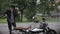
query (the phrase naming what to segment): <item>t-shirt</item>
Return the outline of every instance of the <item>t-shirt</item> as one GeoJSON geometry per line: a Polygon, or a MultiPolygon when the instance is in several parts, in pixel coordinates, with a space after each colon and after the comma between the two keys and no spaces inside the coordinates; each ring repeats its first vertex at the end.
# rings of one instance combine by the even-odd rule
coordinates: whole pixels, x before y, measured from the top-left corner
{"type": "Polygon", "coordinates": [[[13,11],[11,11],[11,23],[15,22],[14,21],[13,11]]]}

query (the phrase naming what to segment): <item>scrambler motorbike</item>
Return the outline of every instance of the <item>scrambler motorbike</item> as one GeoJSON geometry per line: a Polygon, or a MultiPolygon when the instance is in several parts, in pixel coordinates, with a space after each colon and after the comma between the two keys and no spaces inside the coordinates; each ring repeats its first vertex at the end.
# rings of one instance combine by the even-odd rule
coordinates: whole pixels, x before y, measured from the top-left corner
{"type": "MultiPolygon", "coordinates": [[[[29,34],[39,34],[42,33],[42,34],[57,34],[57,32],[56,31],[48,27],[48,23],[45,23],[45,22],[38,22],[38,23],[40,23],[40,27],[37,29],[36,28],[32,30],[29,31],[30,33],[29,34]],[[36,30],[36,31],[33,31],[33,30],[36,30]],[[39,30],[38,32],[37,30],[39,30]]],[[[37,22],[36,22],[37,23],[37,22]]],[[[25,34],[26,34],[26,33],[25,34]]]]}
{"type": "Polygon", "coordinates": [[[40,29],[43,29],[43,33],[46,34],[56,34],[58,33],[54,30],[48,27],[48,23],[45,23],[39,22],[43,25],[40,25],[40,29]]]}

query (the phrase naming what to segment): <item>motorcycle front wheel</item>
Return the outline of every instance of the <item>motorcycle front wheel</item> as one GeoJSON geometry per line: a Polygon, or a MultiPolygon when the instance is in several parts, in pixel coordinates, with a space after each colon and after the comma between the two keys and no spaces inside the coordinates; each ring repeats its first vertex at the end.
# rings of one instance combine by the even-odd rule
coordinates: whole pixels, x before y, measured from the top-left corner
{"type": "Polygon", "coordinates": [[[45,34],[57,34],[56,31],[55,31],[51,29],[52,30],[50,30],[45,34]]]}

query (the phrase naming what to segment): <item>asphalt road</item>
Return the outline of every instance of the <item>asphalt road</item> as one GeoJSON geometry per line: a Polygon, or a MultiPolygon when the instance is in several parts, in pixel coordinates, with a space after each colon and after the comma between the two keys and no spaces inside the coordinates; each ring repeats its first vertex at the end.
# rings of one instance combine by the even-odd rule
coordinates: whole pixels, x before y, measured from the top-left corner
{"type": "MultiPolygon", "coordinates": [[[[53,29],[59,34],[60,34],[60,23],[56,22],[57,23],[50,23],[52,22],[48,23],[49,25],[48,26],[52,29],[53,29]]],[[[0,34],[9,34],[8,25],[6,24],[0,24],[0,34]]],[[[33,23],[17,23],[17,27],[27,27],[31,24],[33,23]]]]}

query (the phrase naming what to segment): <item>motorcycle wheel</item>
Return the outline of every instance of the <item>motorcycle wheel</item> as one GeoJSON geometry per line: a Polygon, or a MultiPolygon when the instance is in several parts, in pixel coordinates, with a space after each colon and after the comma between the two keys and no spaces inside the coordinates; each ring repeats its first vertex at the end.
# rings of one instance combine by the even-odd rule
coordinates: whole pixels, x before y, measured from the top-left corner
{"type": "Polygon", "coordinates": [[[55,31],[51,29],[51,30],[46,33],[48,34],[57,34],[56,31],[55,31]]]}

